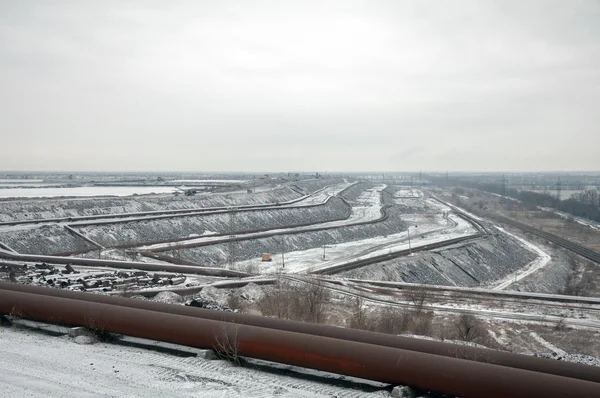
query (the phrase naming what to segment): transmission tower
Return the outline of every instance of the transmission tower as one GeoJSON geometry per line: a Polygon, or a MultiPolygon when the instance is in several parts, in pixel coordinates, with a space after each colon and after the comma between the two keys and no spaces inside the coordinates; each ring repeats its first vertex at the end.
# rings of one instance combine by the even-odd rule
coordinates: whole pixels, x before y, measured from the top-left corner
{"type": "Polygon", "coordinates": [[[556,186],[556,196],[557,200],[561,201],[561,187],[562,189],[560,177],[558,177],[558,180],[556,186]]]}
{"type": "Polygon", "coordinates": [[[503,173],[502,180],[502,196],[506,196],[506,182],[507,182],[504,174],[503,173]]]}

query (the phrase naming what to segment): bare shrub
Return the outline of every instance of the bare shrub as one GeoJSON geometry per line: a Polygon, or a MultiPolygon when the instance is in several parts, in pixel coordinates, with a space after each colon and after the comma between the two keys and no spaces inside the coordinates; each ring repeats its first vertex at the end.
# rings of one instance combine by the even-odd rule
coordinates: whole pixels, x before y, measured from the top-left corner
{"type": "Polygon", "coordinates": [[[115,341],[121,338],[121,336],[117,334],[107,331],[104,324],[99,322],[92,317],[88,317],[85,321],[85,327],[89,332],[96,342],[98,341],[103,342],[110,342],[115,341]]]}
{"type": "Polygon", "coordinates": [[[457,339],[469,342],[482,339],[487,336],[487,332],[481,320],[474,316],[469,314],[461,314],[455,322],[454,325],[455,330],[457,339]]]}
{"type": "Polygon", "coordinates": [[[278,318],[290,318],[290,298],[291,288],[288,283],[280,279],[278,279],[271,294],[265,294],[261,299],[257,301],[257,306],[263,315],[268,316],[274,316],[278,318]]]}
{"type": "Polygon", "coordinates": [[[555,324],[553,329],[556,331],[562,331],[566,330],[565,317],[563,316],[555,324]]]}
{"type": "Polygon", "coordinates": [[[376,320],[375,329],[379,332],[391,334],[400,334],[404,332],[408,329],[410,321],[410,315],[405,311],[396,307],[385,307],[376,314],[376,320]]]}
{"type": "Polygon", "coordinates": [[[243,359],[238,355],[239,341],[239,327],[230,325],[228,325],[223,327],[219,333],[215,337],[215,341],[213,347],[213,349],[218,358],[224,359],[237,365],[241,365],[243,359]]]}
{"type": "Polygon", "coordinates": [[[304,284],[306,285],[293,287],[290,295],[292,300],[292,305],[291,312],[295,319],[301,320],[314,323],[320,323],[324,321],[326,304],[330,297],[330,293],[321,280],[316,280],[315,282],[304,284]]]}
{"type": "Polygon", "coordinates": [[[348,323],[349,327],[355,329],[361,329],[365,330],[369,328],[370,322],[368,314],[363,302],[363,299],[359,297],[355,297],[352,301],[352,314],[348,323]]]}
{"type": "Polygon", "coordinates": [[[414,310],[418,313],[422,312],[424,305],[428,298],[428,293],[426,289],[419,287],[411,287],[404,290],[404,294],[407,299],[414,305],[414,310]]]}
{"type": "Polygon", "coordinates": [[[317,281],[298,285],[292,285],[279,279],[272,293],[265,296],[256,303],[263,315],[298,320],[315,323],[322,323],[325,319],[325,308],[330,296],[329,290],[324,285],[321,281],[317,281]]]}
{"type": "Polygon", "coordinates": [[[228,294],[227,301],[227,306],[232,309],[240,309],[242,306],[242,300],[238,294],[237,294],[233,291],[232,291],[228,294]]]}
{"type": "Polygon", "coordinates": [[[429,336],[432,334],[433,312],[413,312],[414,316],[412,318],[413,330],[415,334],[420,335],[429,336]]]}
{"type": "Polygon", "coordinates": [[[240,267],[240,271],[243,272],[250,274],[259,274],[260,272],[259,267],[258,265],[254,263],[251,263],[240,267]]]}

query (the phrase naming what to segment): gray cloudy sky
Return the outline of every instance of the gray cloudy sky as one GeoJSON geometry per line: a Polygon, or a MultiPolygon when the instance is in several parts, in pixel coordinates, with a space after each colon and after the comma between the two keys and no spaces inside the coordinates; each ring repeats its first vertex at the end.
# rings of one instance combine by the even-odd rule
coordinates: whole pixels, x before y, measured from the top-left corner
{"type": "Polygon", "coordinates": [[[477,1],[118,1],[46,1],[0,0],[0,170],[188,170],[192,171],[387,170],[480,170],[484,171],[553,170],[600,170],[600,1],[477,1]]]}

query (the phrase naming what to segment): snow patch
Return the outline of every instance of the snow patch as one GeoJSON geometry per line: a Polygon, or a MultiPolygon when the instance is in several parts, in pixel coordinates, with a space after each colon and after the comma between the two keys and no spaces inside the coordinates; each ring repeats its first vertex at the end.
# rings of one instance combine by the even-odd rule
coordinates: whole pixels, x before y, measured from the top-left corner
{"type": "Polygon", "coordinates": [[[518,241],[527,249],[537,254],[538,258],[531,262],[521,270],[506,277],[496,284],[493,290],[503,290],[515,282],[521,280],[546,266],[551,259],[551,256],[546,253],[537,246],[495,225],[496,229],[518,241]]]}
{"type": "Polygon", "coordinates": [[[549,342],[545,340],[535,332],[530,332],[530,336],[543,346],[547,348],[550,352],[563,356],[567,355],[566,351],[560,349],[549,342]]]}
{"type": "Polygon", "coordinates": [[[162,303],[173,304],[182,302],[183,300],[181,296],[173,292],[168,291],[164,291],[159,293],[151,300],[153,301],[162,303]]]}

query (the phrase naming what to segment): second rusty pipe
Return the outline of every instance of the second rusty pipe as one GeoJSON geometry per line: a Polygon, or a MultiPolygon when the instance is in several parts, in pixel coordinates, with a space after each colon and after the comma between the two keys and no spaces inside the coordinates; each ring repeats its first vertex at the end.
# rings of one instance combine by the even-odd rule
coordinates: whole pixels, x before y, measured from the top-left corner
{"type": "Polygon", "coordinates": [[[464,397],[515,398],[537,396],[585,397],[600,396],[600,384],[591,382],[542,373],[387,347],[240,324],[231,323],[98,303],[5,290],[0,290],[0,313],[8,313],[30,319],[76,326],[85,326],[106,331],[200,348],[210,348],[226,351],[233,355],[239,355],[393,384],[407,384],[424,389],[464,397]]]}
{"type": "Polygon", "coordinates": [[[378,345],[414,351],[437,355],[446,356],[552,374],[600,383],[600,369],[592,366],[487,349],[452,344],[345,328],[250,315],[210,310],[193,307],[152,302],[104,295],[75,292],[43,287],[0,282],[0,289],[25,292],[35,294],[74,299],[175,314],[199,318],[215,320],[301,333],[378,345]]]}
{"type": "Polygon", "coordinates": [[[250,315],[210,310],[192,307],[160,303],[95,294],[68,291],[51,288],[0,282],[0,289],[18,291],[108,304],[215,320],[315,335],[409,350],[476,361],[552,374],[600,383],[600,370],[592,366],[499,351],[412,338],[345,328],[250,315]]]}

